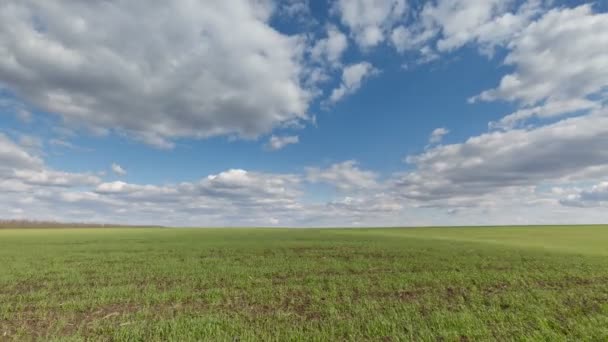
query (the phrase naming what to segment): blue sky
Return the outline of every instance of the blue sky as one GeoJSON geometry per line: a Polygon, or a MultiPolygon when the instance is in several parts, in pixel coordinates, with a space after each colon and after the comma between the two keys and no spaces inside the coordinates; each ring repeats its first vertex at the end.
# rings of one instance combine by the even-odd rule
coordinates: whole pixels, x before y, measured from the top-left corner
{"type": "Polygon", "coordinates": [[[45,5],[34,1],[6,1],[0,9],[0,217],[37,219],[206,226],[263,225],[308,226],[502,224],[605,222],[608,202],[608,108],[608,15],[606,2],[446,0],[258,1],[241,0],[228,3],[213,1],[182,1],[156,6],[137,1],[129,3],[75,4],[64,0],[45,5]]]}

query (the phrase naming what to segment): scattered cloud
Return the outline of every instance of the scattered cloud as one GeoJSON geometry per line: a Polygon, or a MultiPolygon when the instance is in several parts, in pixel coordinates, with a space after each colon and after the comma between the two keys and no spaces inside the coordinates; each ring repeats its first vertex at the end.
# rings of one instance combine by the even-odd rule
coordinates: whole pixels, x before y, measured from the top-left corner
{"type": "Polygon", "coordinates": [[[434,130],[432,132],[429,138],[429,143],[432,144],[436,144],[440,143],[443,139],[443,137],[449,133],[449,130],[445,128],[441,127],[434,130]]]}
{"type": "Polygon", "coordinates": [[[341,59],[348,46],[348,42],[347,37],[334,26],[330,25],[327,29],[327,37],[317,40],[310,53],[313,60],[320,62],[329,63],[332,67],[341,66],[341,59]]]}
{"type": "Polygon", "coordinates": [[[439,51],[450,51],[463,46],[472,41],[476,41],[482,50],[490,49],[497,45],[501,45],[507,42],[519,31],[529,23],[533,16],[539,12],[541,1],[534,0],[525,2],[518,11],[512,12],[515,1],[493,0],[440,0],[435,5],[428,3],[422,11],[422,16],[426,22],[433,23],[441,33],[441,38],[437,41],[436,46],[439,51]]]}
{"type": "Polygon", "coordinates": [[[362,170],[358,167],[357,162],[353,160],[343,162],[334,164],[325,169],[311,167],[307,169],[307,181],[314,183],[326,183],[336,188],[341,191],[372,190],[378,187],[377,174],[371,171],[362,170]]]}
{"type": "Polygon", "coordinates": [[[57,147],[67,148],[72,149],[76,148],[73,144],[68,141],[60,139],[54,138],[49,140],[49,145],[57,147]]]}
{"type": "Polygon", "coordinates": [[[442,145],[428,150],[421,154],[408,157],[406,161],[415,167],[414,171],[403,174],[396,183],[402,190],[403,196],[423,200],[433,200],[468,195],[478,195],[490,193],[505,188],[534,186],[547,182],[556,182],[567,177],[591,171],[598,167],[608,166],[608,152],[604,146],[608,146],[608,110],[604,109],[588,115],[563,120],[556,123],[532,129],[520,129],[503,132],[492,132],[473,137],[460,144],[442,145]]]}
{"type": "Polygon", "coordinates": [[[608,206],[608,182],[604,181],[591,187],[590,189],[586,190],[579,190],[574,193],[570,194],[565,198],[559,201],[561,204],[566,206],[581,207],[591,207],[608,206]]]}
{"type": "Polygon", "coordinates": [[[28,153],[25,149],[16,144],[4,134],[0,133],[0,169],[27,168],[38,168],[42,167],[43,163],[41,159],[28,153]]]}
{"type": "MultiPolygon", "coordinates": [[[[208,176],[196,182],[186,182],[164,186],[131,184],[119,181],[99,184],[94,192],[117,203],[125,204],[138,210],[145,205],[152,211],[160,211],[165,210],[170,214],[182,215],[180,220],[184,220],[183,215],[198,215],[219,225],[233,225],[252,219],[260,220],[270,214],[275,215],[292,211],[298,208],[296,200],[300,193],[299,188],[300,181],[298,177],[291,175],[268,174],[236,169],[231,170],[208,176]]],[[[210,223],[201,221],[198,225],[204,225],[210,223]]]]}
{"type": "MultiPolygon", "coordinates": [[[[435,56],[439,53],[447,53],[474,42],[481,53],[488,56],[492,56],[496,47],[507,45],[524,28],[544,11],[543,0],[529,0],[524,2],[496,0],[439,0],[435,2],[427,2],[416,15],[416,20],[410,23],[397,26],[391,33],[391,42],[398,52],[403,52],[412,50],[423,51],[426,56],[435,56]]],[[[426,61],[432,60],[427,57],[421,60],[426,61]]]]}
{"type": "Polygon", "coordinates": [[[352,36],[359,46],[365,49],[373,47],[384,41],[388,33],[394,25],[396,23],[403,19],[407,12],[408,6],[406,0],[338,0],[334,6],[334,10],[338,15],[343,25],[349,28],[352,36]]]}
{"type": "Polygon", "coordinates": [[[580,112],[585,112],[596,109],[596,110],[601,108],[601,106],[598,102],[585,99],[571,99],[573,100],[568,100],[548,102],[540,106],[526,107],[508,115],[496,122],[489,122],[489,128],[494,129],[501,129],[506,130],[514,128],[532,118],[537,118],[541,119],[554,118],[571,113],[580,112]]]}
{"type": "Polygon", "coordinates": [[[38,186],[45,187],[49,186],[72,187],[94,185],[100,182],[99,178],[91,174],[85,173],[74,173],[52,170],[46,166],[42,158],[33,154],[26,146],[22,146],[15,143],[10,139],[4,135],[0,133],[0,177],[5,180],[4,186],[10,184],[12,188],[26,189],[30,186],[38,186]]]}
{"type": "Polygon", "coordinates": [[[202,138],[220,135],[234,135],[245,138],[257,137],[288,121],[306,119],[311,95],[302,83],[304,67],[301,58],[306,43],[299,37],[282,34],[269,25],[274,8],[270,1],[193,2],[183,1],[164,2],[151,6],[145,0],[125,3],[55,1],[51,4],[30,0],[23,1],[9,0],[0,4],[0,78],[8,89],[21,99],[43,110],[60,115],[66,125],[83,126],[100,132],[117,131],[149,144],[171,149],[173,139],[180,137],[202,138]],[[138,44],[124,44],[135,40],[138,44]]]}
{"type": "Polygon", "coordinates": [[[329,100],[332,104],[337,102],[346,96],[355,93],[361,86],[363,81],[380,72],[373,65],[368,62],[360,62],[360,63],[349,65],[344,68],[342,75],[342,80],[340,86],[332,91],[329,100]]]}
{"type": "Polygon", "coordinates": [[[300,19],[303,17],[308,17],[311,15],[310,10],[310,5],[309,0],[285,0],[280,2],[279,7],[279,12],[278,10],[279,15],[286,16],[290,18],[300,19]]]}
{"type": "Polygon", "coordinates": [[[399,53],[402,53],[409,50],[418,49],[431,49],[427,46],[422,46],[437,34],[437,29],[419,27],[417,30],[412,27],[408,27],[404,25],[400,25],[391,32],[390,40],[392,44],[399,53]]]}
{"type": "Polygon", "coordinates": [[[267,144],[267,148],[274,151],[282,149],[288,145],[291,144],[296,144],[300,141],[298,136],[278,136],[272,135],[269,140],[267,144]]]}
{"type": "Polygon", "coordinates": [[[111,168],[112,172],[115,174],[119,176],[124,176],[128,173],[127,172],[123,167],[118,164],[114,163],[112,163],[111,168]]]}
{"type": "Polygon", "coordinates": [[[573,8],[564,8],[552,9],[539,19],[528,26],[509,44],[510,51],[505,60],[505,64],[514,66],[515,71],[503,77],[497,88],[484,91],[472,100],[488,101],[499,100],[517,101],[525,105],[533,105],[545,101],[549,103],[586,99],[590,96],[600,94],[608,85],[608,51],[605,47],[608,43],[608,13],[593,13],[592,5],[588,4],[573,8]]]}
{"type": "Polygon", "coordinates": [[[73,187],[99,184],[100,180],[97,176],[89,174],[70,173],[66,172],[48,170],[15,170],[14,173],[15,178],[27,184],[43,186],[50,186],[73,187]]]}
{"type": "Polygon", "coordinates": [[[11,96],[6,96],[9,94],[4,94],[2,87],[0,85],[0,111],[13,114],[17,119],[23,123],[27,124],[33,122],[33,117],[32,113],[25,104],[11,96]]]}
{"type": "MultiPolygon", "coordinates": [[[[550,0],[438,0],[410,6],[405,0],[337,0],[330,10],[327,26],[313,24],[308,0],[207,2],[174,1],[152,6],[141,0],[125,3],[56,1],[52,2],[6,0],[0,6],[0,109],[27,124],[47,112],[62,119],[51,129],[61,136],[47,141],[32,135],[0,135],[0,217],[28,216],[41,219],[109,221],[185,225],[272,225],[459,224],[575,222],[608,219],[601,207],[608,206],[608,49],[608,13],[596,13],[594,4],[549,9],[550,0]],[[178,138],[205,138],[219,135],[248,139],[270,134],[266,147],[274,151],[299,142],[298,135],[274,135],[275,128],[295,129],[312,120],[308,107],[335,103],[354,93],[379,70],[369,62],[351,63],[358,58],[375,60],[371,50],[386,43],[394,48],[407,66],[428,63],[468,45],[490,59],[500,50],[508,70],[497,86],[469,99],[472,104],[479,101],[509,101],[516,109],[490,124],[488,130],[458,143],[444,144],[447,128],[435,128],[423,150],[406,158],[408,166],[385,177],[350,160],[323,167],[311,167],[292,174],[233,169],[174,184],[144,184],[104,180],[101,173],[53,170],[44,159],[46,147],[80,149],[65,139],[83,128],[95,135],[115,133],[161,148],[172,148],[178,138]],[[270,24],[281,16],[306,18],[301,23],[317,25],[314,31],[303,33],[281,32],[270,24]],[[334,189],[330,194],[311,192],[321,184],[334,189]],[[360,48],[351,57],[349,38],[360,48]],[[324,99],[331,80],[339,83],[324,99]]],[[[126,170],[114,162],[110,169],[118,176],[126,175],[126,170]]]]}

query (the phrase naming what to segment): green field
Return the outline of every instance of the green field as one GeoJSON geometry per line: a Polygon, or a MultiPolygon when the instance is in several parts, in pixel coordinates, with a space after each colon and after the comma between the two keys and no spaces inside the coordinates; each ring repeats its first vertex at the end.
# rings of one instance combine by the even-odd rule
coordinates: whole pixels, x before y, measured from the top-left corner
{"type": "Polygon", "coordinates": [[[0,340],[216,340],[237,341],[260,340],[421,340],[465,341],[488,340],[608,340],[608,226],[573,226],[565,227],[418,228],[414,229],[88,229],[0,230],[0,340]]]}

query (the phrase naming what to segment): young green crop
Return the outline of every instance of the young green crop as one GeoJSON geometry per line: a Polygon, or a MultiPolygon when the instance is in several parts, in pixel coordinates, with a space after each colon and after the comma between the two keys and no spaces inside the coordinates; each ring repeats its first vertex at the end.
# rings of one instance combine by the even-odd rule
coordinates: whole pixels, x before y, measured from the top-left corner
{"type": "Polygon", "coordinates": [[[608,226],[572,226],[568,227],[525,227],[372,229],[109,229],[0,230],[0,340],[231,340],[509,340],[608,340],[608,226]]]}

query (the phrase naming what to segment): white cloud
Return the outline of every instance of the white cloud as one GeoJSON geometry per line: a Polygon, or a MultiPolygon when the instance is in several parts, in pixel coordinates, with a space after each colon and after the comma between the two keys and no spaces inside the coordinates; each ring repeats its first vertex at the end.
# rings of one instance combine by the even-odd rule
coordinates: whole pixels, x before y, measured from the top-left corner
{"type": "Polygon", "coordinates": [[[560,203],[566,206],[581,207],[589,207],[608,206],[608,182],[604,181],[591,187],[590,189],[586,190],[579,190],[574,193],[570,194],[565,198],[560,201],[560,203]]]}
{"type": "Polygon", "coordinates": [[[608,85],[608,44],[608,13],[595,14],[591,5],[587,4],[572,9],[568,8],[553,9],[523,30],[509,45],[510,52],[505,60],[506,64],[514,66],[515,71],[503,77],[497,88],[485,91],[475,98],[488,101],[500,99],[519,102],[530,105],[541,102],[570,101],[600,94],[608,85]]]}
{"type": "Polygon", "coordinates": [[[119,181],[99,184],[94,193],[132,208],[129,212],[137,212],[144,209],[155,212],[167,211],[171,215],[178,215],[180,222],[187,221],[188,216],[208,220],[199,222],[199,226],[211,222],[215,225],[235,225],[247,223],[252,224],[268,223],[268,217],[274,217],[278,220],[293,211],[298,209],[299,205],[296,200],[300,193],[299,186],[300,180],[297,176],[282,174],[271,174],[254,172],[238,169],[231,169],[218,174],[210,175],[196,182],[186,182],[161,186],[132,184],[119,181]]]}
{"type": "Polygon", "coordinates": [[[429,201],[462,196],[487,194],[510,187],[524,187],[535,186],[591,172],[599,167],[608,167],[608,108],[591,114],[574,118],[565,119],[556,123],[532,129],[521,129],[488,133],[473,137],[461,144],[442,145],[428,150],[421,154],[408,157],[407,161],[415,167],[414,171],[403,174],[396,182],[406,197],[429,201]]]}
{"type": "MultiPolygon", "coordinates": [[[[28,189],[32,186],[41,187],[72,187],[94,185],[100,182],[100,178],[88,173],[75,173],[51,170],[47,167],[42,159],[26,149],[30,146],[22,146],[15,144],[11,139],[0,133],[0,176],[3,180],[2,188],[14,191],[28,189]]],[[[31,139],[25,138],[27,145],[31,139]]],[[[34,151],[38,151],[37,147],[34,151]]]]}
{"type": "Polygon", "coordinates": [[[298,192],[296,188],[299,184],[300,180],[297,176],[276,174],[268,174],[248,171],[240,169],[232,169],[215,175],[211,175],[194,186],[194,191],[209,195],[221,195],[234,200],[255,201],[262,203],[267,203],[275,199],[280,201],[294,199],[298,192]],[[258,196],[262,199],[257,200],[258,196]]]}
{"type": "Polygon", "coordinates": [[[43,143],[41,139],[35,136],[27,134],[21,134],[19,138],[19,144],[25,148],[27,149],[34,150],[38,150],[42,148],[43,147],[43,143]]]}
{"type": "Polygon", "coordinates": [[[340,17],[342,23],[349,28],[353,37],[359,46],[365,49],[373,47],[384,41],[388,33],[395,24],[404,19],[408,8],[406,0],[338,0],[335,4],[334,8],[340,17]]]}
{"type": "Polygon", "coordinates": [[[96,176],[89,174],[73,173],[49,170],[15,170],[14,173],[15,178],[27,184],[45,186],[54,186],[71,187],[89,185],[94,185],[99,183],[100,179],[96,176]]]}
{"type": "MultiPolygon", "coordinates": [[[[608,46],[607,14],[594,14],[590,4],[574,8],[558,8],[545,13],[539,1],[527,1],[514,13],[512,3],[492,1],[482,2],[444,1],[426,5],[418,22],[413,26],[398,28],[393,32],[393,43],[398,50],[418,48],[432,40],[434,29],[439,38],[435,43],[439,51],[450,51],[470,42],[475,42],[482,53],[491,53],[494,46],[501,45],[510,50],[505,61],[516,70],[503,78],[499,87],[485,92],[473,99],[518,101],[523,107],[488,126],[507,131],[487,133],[472,137],[462,143],[435,147],[407,159],[414,169],[397,176],[393,180],[395,195],[415,201],[415,205],[455,208],[514,208],[528,202],[532,207],[542,207],[549,212],[559,207],[555,194],[547,193],[539,189],[557,184],[594,180],[604,176],[608,166],[605,148],[608,144],[608,110],[601,105],[606,99],[608,51],[602,47],[608,46]],[[530,119],[554,119],[573,114],[579,116],[535,127],[517,128],[530,119]]],[[[583,193],[590,194],[582,191],[570,195],[562,204],[590,206],[589,201],[582,203],[583,193]]],[[[553,212],[553,219],[566,216],[553,212]]]]}
{"type": "Polygon", "coordinates": [[[326,62],[333,66],[340,66],[342,56],[348,46],[348,41],[345,35],[334,26],[330,25],[327,29],[327,37],[317,41],[311,50],[311,55],[312,59],[321,62],[326,62]]]}
{"type": "Polygon", "coordinates": [[[435,144],[440,143],[443,139],[443,137],[449,133],[449,130],[445,128],[441,127],[434,130],[432,132],[429,138],[429,143],[431,144],[435,144]]]}
{"type": "Polygon", "coordinates": [[[43,163],[40,158],[31,155],[18,145],[16,144],[6,136],[0,132],[0,169],[29,168],[41,168],[43,163]]]}
{"type": "Polygon", "coordinates": [[[57,147],[69,149],[79,149],[75,145],[68,141],[61,139],[54,138],[49,140],[49,145],[53,147],[57,147]]]}
{"type": "Polygon", "coordinates": [[[299,37],[281,34],[269,25],[273,8],[271,1],[174,1],[158,3],[152,6],[146,1],[123,3],[58,1],[50,2],[8,0],[0,4],[0,79],[7,88],[29,104],[61,116],[66,124],[84,126],[102,133],[112,129],[165,149],[172,146],[171,139],[178,137],[205,137],[228,134],[249,138],[259,136],[286,122],[306,119],[311,94],[302,84],[304,40],[299,37]]]}
{"type": "Polygon", "coordinates": [[[128,192],[135,189],[135,187],[129,184],[122,181],[113,181],[115,182],[102,183],[97,186],[96,191],[96,192],[101,193],[123,193],[128,192]]]}
{"type": "Polygon", "coordinates": [[[432,27],[430,28],[426,28],[419,26],[418,29],[412,27],[408,27],[404,25],[400,25],[393,30],[390,37],[391,42],[398,52],[402,53],[405,51],[415,49],[421,49],[423,45],[437,34],[438,30],[432,27]]]}
{"type": "MultiPolygon", "coordinates": [[[[404,209],[404,207],[400,201],[393,197],[388,196],[382,192],[372,194],[368,194],[361,196],[348,196],[329,202],[325,205],[335,213],[362,216],[383,214],[394,215],[399,211],[404,209]]],[[[357,217],[357,221],[363,219],[363,217],[357,217]]]]}
{"type": "Polygon", "coordinates": [[[357,166],[357,162],[353,160],[349,160],[341,163],[336,163],[325,169],[315,168],[307,168],[307,181],[314,183],[325,183],[331,185],[342,191],[368,190],[370,191],[379,186],[377,179],[378,177],[376,173],[370,171],[362,170],[357,166]]]}
{"type": "Polygon", "coordinates": [[[123,176],[127,174],[127,171],[118,164],[114,163],[112,163],[111,168],[112,172],[117,175],[119,176],[123,176]]]}
{"type": "Polygon", "coordinates": [[[279,150],[285,147],[290,144],[296,144],[300,141],[298,136],[278,136],[272,135],[269,140],[267,146],[270,150],[279,150]]]}
{"type": "Polygon", "coordinates": [[[360,88],[363,81],[371,76],[372,76],[380,72],[368,62],[362,62],[350,65],[345,67],[342,74],[342,81],[339,87],[333,90],[330,96],[329,100],[331,103],[335,103],[342,99],[342,98],[355,92],[360,88]]]}
{"type": "MultiPolygon", "coordinates": [[[[409,157],[407,170],[382,178],[377,172],[363,169],[353,160],[287,174],[231,169],[194,180],[172,184],[141,184],[118,181],[104,182],[94,174],[51,170],[44,161],[39,139],[24,136],[19,144],[0,133],[0,217],[25,216],[42,219],[182,225],[378,225],[596,222],[608,219],[608,212],[596,208],[608,205],[608,111],[605,107],[608,83],[608,16],[594,12],[592,5],[555,9],[546,13],[540,1],[519,1],[439,0],[428,3],[410,17],[405,0],[338,1],[333,10],[359,46],[365,50],[389,40],[399,53],[416,50],[421,64],[468,44],[489,56],[497,46],[506,49],[505,63],[513,68],[498,86],[473,99],[516,101],[521,106],[489,127],[503,129],[474,136],[461,143],[441,144],[448,129],[436,128],[423,152],[409,157]],[[338,190],[330,194],[310,192],[320,183],[338,190]],[[536,126],[526,125],[530,119],[540,119],[536,126]]],[[[309,13],[308,2],[295,0],[272,6],[269,0],[193,3],[178,1],[155,7],[140,1],[125,4],[22,1],[8,0],[0,5],[0,82],[25,102],[0,100],[1,109],[16,114],[36,107],[59,114],[67,125],[81,125],[99,133],[115,131],[161,147],[172,147],[174,138],[222,135],[255,137],[304,120],[313,97],[321,90],[315,87],[340,68],[349,41],[337,26],[329,24],[321,40],[282,34],[269,26],[272,15],[309,13]]],[[[332,104],[357,91],[366,79],[380,72],[366,61],[344,67],[339,85],[327,100],[332,104]]],[[[271,135],[266,148],[279,149],[299,141],[297,136],[271,135]]],[[[63,139],[49,140],[49,146],[74,147],[63,139]]],[[[116,163],[111,168],[118,176],[127,172],[116,163]]]]}
{"type": "Polygon", "coordinates": [[[107,194],[134,195],[134,197],[138,197],[137,195],[143,199],[147,196],[149,201],[154,201],[154,197],[161,196],[176,195],[178,191],[174,188],[162,186],[150,185],[144,185],[132,184],[121,181],[115,181],[113,182],[101,183],[96,186],[94,192],[100,194],[107,194]]]}
{"type": "Polygon", "coordinates": [[[496,46],[503,46],[507,44],[544,10],[541,0],[528,0],[517,6],[519,2],[512,0],[439,0],[435,2],[427,2],[417,14],[413,22],[397,26],[391,33],[391,42],[398,52],[425,49],[427,55],[436,52],[449,52],[471,43],[476,43],[477,48],[484,54],[489,56],[493,55],[496,46]]]}
{"type": "Polygon", "coordinates": [[[528,107],[519,110],[504,117],[500,121],[490,123],[489,127],[493,129],[511,129],[531,118],[535,117],[541,119],[558,117],[570,113],[583,111],[587,111],[600,108],[600,104],[596,102],[585,99],[573,99],[568,100],[548,102],[540,106],[528,107]]]}
{"type": "MultiPolygon", "coordinates": [[[[0,111],[13,114],[17,119],[23,123],[31,123],[33,120],[33,116],[31,112],[26,105],[16,99],[6,96],[0,96],[0,111]]],[[[3,89],[0,85],[0,91],[3,89]]]]}
{"type": "MultiPolygon", "coordinates": [[[[77,187],[59,185],[76,183],[72,181],[53,182],[60,176],[47,174],[46,178],[25,184],[26,176],[0,181],[0,217],[21,217],[69,221],[117,222],[121,223],[208,226],[234,226],[279,224],[287,226],[415,225],[426,224],[475,224],[577,222],[596,222],[607,217],[587,203],[576,206],[560,204],[559,198],[582,191],[552,191],[544,195],[537,192],[533,176],[518,182],[508,177],[506,183],[493,183],[487,179],[486,173],[498,159],[480,165],[480,184],[475,184],[475,174],[467,175],[465,170],[443,171],[417,164],[418,172],[393,177],[384,181],[374,172],[359,168],[355,161],[348,161],[323,168],[308,168],[303,175],[267,173],[233,169],[204,177],[196,181],[162,185],[115,182],[82,184],[77,187]],[[326,199],[311,200],[304,186],[308,183],[326,183],[340,191],[336,195],[326,199]],[[433,178],[457,191],[450,193],[448,188],[439,193],[433,186],[433,178]],[[429,194],[415,195],[414,190],[429,194]],[[458,180],[459,184],[449,184],[453,180],[458,180]]],[[[487,151],[499,144],[494,138],[506,143],[513,140],[495,134],[492,138],[482,138],[475,144],[480,150],[485,143],[489,143],[487,151]]],[[[445,154],[449,163],[475,150],[471,146],[455,148],[459,153],[445,154]]],[[[550,181],[570,172],[565,166],[560,173],[549,174],[550,181]]],[[[594,163],[585,162],[579,159],[580,166],[569,168],[574,172],[594,163]]],[[[512,161],[515,165],[530,164],[530,157],[512,161]]],[[[521,152],[518,148],[505,146],[506,150],[514,149],[511,156],[521,152]]],[[[529,144],[543,144],[536,137],[529,144]]],[[[511,167],[505,174],[513,174],[517,167],[511,167]]],[[[551,159],[551,153],[544,153],[540,157],[551,159]]],[[[447,145],[435,149],[453,149],[447,145]]]]}
{"type": "Polygon", "coordinates": [[[299,19],[303,17],[307,17],[310,16],[310,7],[309,0],[284,0],[279,3],[279,14],[291,18],[299,19]]]}
{"type": "Polygon", "coordinates": [[[513,35],[524,27],[538,10],[538,1],[527,2],[516,14],[511,12],[515,0],[440,0],[436,5],[428,4],[423,8],[422,15],[424,19],[437,25],[441,31],[441,37],[437,42],[437,48],[441,51],[449,51],[460,47],[472,41],[476,41],[481,45],[487,45],[491,47],[509,40],[513,35]]]}

